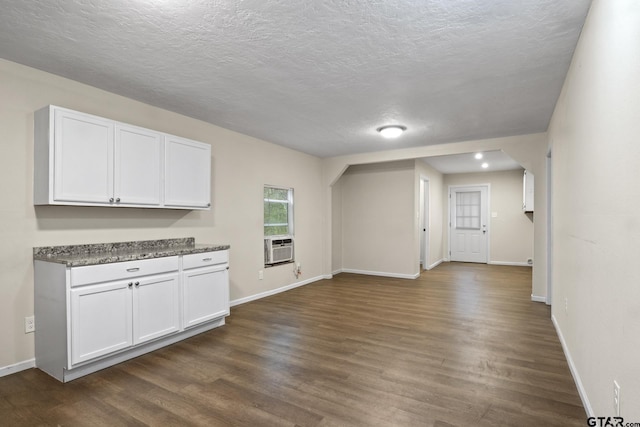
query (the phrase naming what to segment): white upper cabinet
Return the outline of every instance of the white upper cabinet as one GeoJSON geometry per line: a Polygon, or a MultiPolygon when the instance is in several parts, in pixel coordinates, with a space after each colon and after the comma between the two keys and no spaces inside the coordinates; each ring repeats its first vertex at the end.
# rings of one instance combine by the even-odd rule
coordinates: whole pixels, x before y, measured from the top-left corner
{"type": "Polygon", "coordinates": [[[115,128],[115,171],[114,194],[115,202],[122,204],[152,205],[157,206],[161,205],[162,160],[163,153],[162,146],[162,134],[145,129],[122,124],[117,124],[115,128]]]}
{"type": "Polygon", "coordinates": [[[206,208],[210,207],[210,175],[211,149],[210,145],[168,135],[165,138],[165,195],[164,202],[166,207],[179,207],[206,208]]]}
{"type": "Polygon", "coordinates": [[[529,171],[525,170],[523,177],[523,211],[526,213],[534,212],[534,175],[529,171]]]}
{"type": "Polygon", "coordinates": [[[35,112],[34,205],[73,205],[139,207],[182,209],[210,209],[211,149],[210,145],[58,107],[49,106],[35,112]]]}
{"type": "Polygon", "coordinates": [[[57,109],[54,113],[54,138],[56,142],[54,146],[53,166],[54,176],[53,200],[59,202],[89,202],[99,204],[108,204],[113,192],[113,146],[114,126],[112,122],[80,113],[57,109]]]}

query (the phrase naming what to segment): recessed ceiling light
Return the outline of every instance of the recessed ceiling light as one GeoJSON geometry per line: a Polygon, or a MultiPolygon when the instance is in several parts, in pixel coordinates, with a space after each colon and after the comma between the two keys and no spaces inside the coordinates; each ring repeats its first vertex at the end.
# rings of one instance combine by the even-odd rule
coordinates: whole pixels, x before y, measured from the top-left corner
{"type": "Polygon", "coordinates": [[[489,164],[485,162],[486,163],[482,163],[481,167],[485,169],[489,167],[489,164]]]}
{"type": "Polygon", "coordinates": [[[386,125],[388,126],[383,126],[377,129],[378,132],[385,138],[396,138],[400,136],[407,129],[405,126],[397,125],[386,125]]]}
{"type": "Polygon", "coordinates": [[[478,159],[479,160],[483,158],[483,154],[479,152],[480,153],[476,153],[475,155],[475,159],[478,159]]]}

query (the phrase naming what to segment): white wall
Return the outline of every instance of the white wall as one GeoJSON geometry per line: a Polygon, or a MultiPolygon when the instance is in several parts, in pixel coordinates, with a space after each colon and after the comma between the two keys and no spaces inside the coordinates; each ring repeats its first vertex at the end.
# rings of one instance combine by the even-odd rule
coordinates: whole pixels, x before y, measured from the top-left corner
{"type": "Polygon", "coordinates": [[[553,299],[552,314],[566,345],[566,351],[580,384],[584,400],[593,413],[599,416],[613,416],[613,381],[617,380],[621,387],[621,414],[627,423],[640,421],[640,270],[638,266],[640,250],[640,3],[636,0],[594,0],[579,42],[549,129],[549,138],[553,152],[553,299]]]}
{"type": "MultiPolygon", "coordinates": [[[[534,227],[532,214],[526,214],[522,211],[523,187],[523,170],[503,171],[444,175],[443,196],[447,202],[443,207],[443,216],[448,219],[448,191],[450,186],[490,184],[490,213],[497,213],[496,218],[490,215],[489,232],[489,262],[500,264],[519,264],[526,265],[528,258],[533,258],[534,247],[534,227]]],[[[445,245],[445,254],[449,252],[449,242],[446,238],[445,245]]]]}
{"type": "Polygon", "coordinates": [[[415,254],[416,231],[414,217],[415,178],[413,161],[405,161],[367,165],[351,166],[340,179],[342,187],[342,270],[347,271],[362,272],[402,277],[415,277],[418,273],[419,268],[415,254]]]}
{"type": "Polygon", "coordinates": [[[32,247],[38,246],[140,240],[194,236],[198,242],[231,244],[230,292],[232,301],[296,283],[292,270],[287,266],[264,269],[264,280],[258,280],[258,270],[263,269],[263,184],[272,184],[293,187],[295,191],[296,256],[304,274],[299,281],[323,277],[324,248],[318,243],[323,241],[323,210],[322,163],[320,159],[265,142],[30,68],[0,60],[0,204],[0,352],[0,368],[33,359],[33,334],[24,334],[24,317],[33,315],[33,282],[32,247]],[[93,114],[205,142],[212,144],[212,210],[208,211],[193,211],[55,206],[34,207],[32,201],[33,165],[33,112],[48,104],[55,104],[93,114]]]}

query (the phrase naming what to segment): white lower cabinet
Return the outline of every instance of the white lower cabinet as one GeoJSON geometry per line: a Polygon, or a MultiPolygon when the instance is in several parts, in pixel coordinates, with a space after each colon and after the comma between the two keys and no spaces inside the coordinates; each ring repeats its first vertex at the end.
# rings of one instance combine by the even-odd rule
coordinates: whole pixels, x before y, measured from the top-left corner
{"type": "Polygon", "coordinates": [[[227,265],[222,266],[199,268],[194,269],[183,272],[184,322],[185,329],[216,318],[229,315],[228,274],[227,265]]]}
{"type": "Polygon", "coordinates": [[[133,303],[133,344],[135,345],[176,332],[180,330],[180,320],[179,276],[177,273],[169,275],[136,280],[132,289],[133,303]]]}
{"type": "Polygon", "coordinates": [[[95,285],[83,286],[71,290],[71,364],[74,365],[172,333],[180,330],[179,307],[179,274],[174,274],[95,285]]]}
{"type": "Polygon", "coordinates": [[[223,318],[229,314],[228,266],[228,250],[215,252],[90,266],[74,267],[43,261],[35,261],[35,314],[38,324],[36,332],[36,366],[61,381],[68,381],[225,324],[223,318]]]}
{"type": "Polygon", "coordinates": [[[131,346],[133,342],[132,317],[132,297],[127,282],[118,282],[99,285],[93,285],[76,288],[71,290],[70,312],[71,322],[71,365],[75,365],[131,346]]]}

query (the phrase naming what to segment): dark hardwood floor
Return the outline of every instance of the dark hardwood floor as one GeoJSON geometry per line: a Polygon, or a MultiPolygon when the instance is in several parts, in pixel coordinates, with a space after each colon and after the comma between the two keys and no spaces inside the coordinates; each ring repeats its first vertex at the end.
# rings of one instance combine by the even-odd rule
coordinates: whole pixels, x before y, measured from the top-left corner
{"type": "Polygon", "coordinates": [[[444,263],[414,281],[345,274],[233,308],[226,326],[63,385],[35,368],[0,379],[0,426],[100,426],[172,425],[323,426],[586,426],[586,416],[550,318],[549,307],[531,301],[531,268],[452,263],[444,263]]]}

